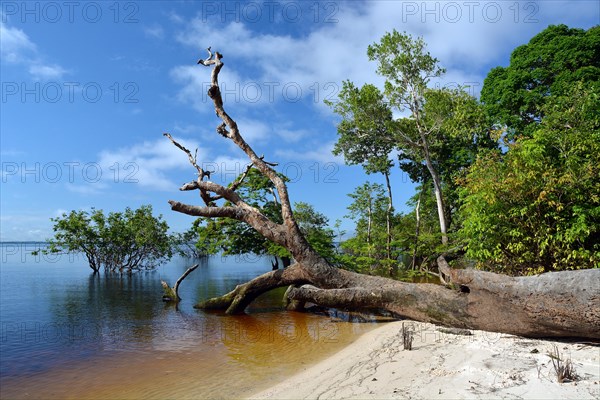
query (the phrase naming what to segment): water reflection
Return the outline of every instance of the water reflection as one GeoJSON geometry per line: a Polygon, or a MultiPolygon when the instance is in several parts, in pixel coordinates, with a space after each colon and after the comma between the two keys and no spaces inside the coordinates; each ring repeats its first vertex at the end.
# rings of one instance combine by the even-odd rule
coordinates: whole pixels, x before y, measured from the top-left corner
{"type": "Polygon", "coordinates": [[[356,338],[358,333],[373,328],[367,325],[338,322],[327,316],[282,311],[283,288],[262,295],[248,310],[247,315],[231,316],[192,309],[199,300],[225,293],[237,285],[271,269],[269,262],[246,262],[242,259],[212,258],[189,275],[180,287],[181,303],[175,308],[162,303],[161,278],[172,284],[191,265],[189,260],[177,259],[155,271],[127,276],[92,274],[83,259],[63,258],[53,262],[35,261],[18,254],[13,257],[3,255],[0,271],[2,340],[0,340],[2,397],[73,398],[207,397],[220,398],[239,397],[254,389],[263,388],[295,372],[303,366],[334,352],[356,338]]]}

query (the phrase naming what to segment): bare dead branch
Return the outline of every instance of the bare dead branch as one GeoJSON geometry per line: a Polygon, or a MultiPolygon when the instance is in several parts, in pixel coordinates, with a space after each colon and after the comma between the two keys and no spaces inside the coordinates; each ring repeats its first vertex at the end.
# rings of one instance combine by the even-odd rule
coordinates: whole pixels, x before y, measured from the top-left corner
{"type": "Polygon", "coordinates": [[[206,207],[187,204],[172,200],[170,200],[171,209],[188,215],[206,217],[210,218],[223,217],[238,219],[241,219],[240,208],[234,206],[212,207],[206,207]]]}
{"type": "Polygon", "coordinates": [[[163,301],[179,302],[181,299],[178,293],[179,287],[182,281],[192,272],[200,265],[195,263],[193,266],[188,268],[177,280],[174,286],[170,287],[167,282],[161,279],[161,284],[164,290],[163,301]]]}
{"type": "Polygon", "coordinates": [[[290,234],[295,235],[302,236],[301,232],[294,219],[286,185],[269,163],[265,162],[262,157],[259,157],[243,138],[240,133],[236,122],[228,115],[223,106],[223,102],[218,82],[218,75],[223,65],[221,60],[223,57],[220,53],[216,52],[214,58],[209,50],[209,59],[203,61],[201,64],[207,66],[214,65],[211,75],[211,86],[208,91],[208,95],[213,101],[215,108],[216,115],[223,121],[217,128],[217,132],[221,135],[230,139],[244,152],[259,171],[271,180],[275,186],[278,192],[281,205],[281,212],[284,223],[287,227],[290,234]]]}
{"type": "Polygon", "coordinates": [[[178,293],[178,290],[179,286],[184,279],[200,265],[198,264],[194,264],[194,265],[187,269],[177,280],[173,288],[176,293],[178,293]]]}
{"type": "Polygon", "coordinates": [[[169,201],[172,210],[193,216],[198,216],[210,218],[216,218],[223,217],[230,218],[245,222],[254,227],[266,238],[286,248],[289,244],[289,236],[285,229],[281,225],[274,223],[256,209],[243,202],[235,206],[227,206],[215,207],[217,206],[206,207],[191,205],[172,200],[169,201]]]}
{"type": "Polygon", "coordinates": [[[184,146],[179,143],[175,140],[173,138],[169,133],[163,133],[163,135],[169,139],[175,146],[187,154],[190,163],[197,171],[199,177],[201,181],[206,175],[210,179],[210,173],[205,172],[197,163],[197,151],[196,155],[192,156],[191,151],[184,146]]]}

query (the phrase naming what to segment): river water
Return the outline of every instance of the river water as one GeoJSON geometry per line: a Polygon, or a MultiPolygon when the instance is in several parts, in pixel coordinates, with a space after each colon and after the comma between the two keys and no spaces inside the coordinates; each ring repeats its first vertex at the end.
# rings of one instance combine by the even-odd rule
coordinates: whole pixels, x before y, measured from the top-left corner
{"type": "Polygon", "coordinates": [[[241,283],[270,270],[270,262],[265,259],[249,257],[210,257],[179,286],[182,300],[177,307],[162,302],[161,278],[172,284],[192,263],[178,257],[154,271],[138,273],[130,277],[99,274],[93,275],[83,255],[34,256],[30,253],[38,245],[22,243],[3,243],[0,247],[0,389],[2,398],[120,398],[241,398],[268,387],[339,350],[376,326],[368,323],[346,322],[335,317],[282,311],[283,288],[263,295],[241,316],[230,316],[193,309],[193,304],[202,299],[225,293],[241,283]]]}

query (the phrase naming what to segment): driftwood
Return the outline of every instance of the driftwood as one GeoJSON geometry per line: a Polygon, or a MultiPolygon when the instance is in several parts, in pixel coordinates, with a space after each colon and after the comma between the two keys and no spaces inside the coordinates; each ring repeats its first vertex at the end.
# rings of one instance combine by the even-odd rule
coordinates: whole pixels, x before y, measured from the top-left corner
{"type": "Polygon", "coordinates": [[[198,170],[198,179],[182,186],[180,190],[199,190],[204,206],[190,205],[175,201],[169,202],[173,210],[194,216],[233,218],[247,223],[268,239],[288,249],[296,262],[285,269],[271,271],[237,287],[228,294],[198,303],[196,308],[225,310],[229,314],[241,313],[260,294],[278,287],[289,286],[286,295],[289,309],[302,309],[306,303],[345,309],[386,311],[398,317],[434,323],[464,329],[477,329],[535,337],[578,337],[600,340],[600,269],[549,273],[534,277],[513,278],[481,271],[450,269],[443,257],[438,259],[440,273],[446,276],[446,285],[404,283],[381,277],[364,275],[335,268],[310,247],[296,223],[285,183],[262,157],[258,156],[241,135],[237,123],[225,112],[218,82],[218,74],[223,66],[221,53],[212,54],[209,47],[208,58],[197,63],[206,66],[213,66],[208,96],[212,99],[216,114],[223,122],[215,129],[219,135],[231,140],[246,154],[250,161],[247,169],[256,168],[274,184],[281,207],[282,224],[270,220],[257,209],[246,203],[236,191],[246,173],[227,187],[209,181],[210,177],[199,167],[194,156],[169,135],[165,134],[177,147],[186,152],[191,164],[198,170]],[[216,200],[227,199],[229,206],[216,206],[216,200]]]}
{"type": "Polygon", "coordinates": [[[163,288],[164,292],[163,297],[163,301],[170,302],[177,302],[182,301],[178,293],[178,290],[181,283],[185,278],[199,266],[199,264],[195,264],[186,270],[177,280],[173,287],[169,286],[168,283],[161,279],[161,284],[163,288]]]}

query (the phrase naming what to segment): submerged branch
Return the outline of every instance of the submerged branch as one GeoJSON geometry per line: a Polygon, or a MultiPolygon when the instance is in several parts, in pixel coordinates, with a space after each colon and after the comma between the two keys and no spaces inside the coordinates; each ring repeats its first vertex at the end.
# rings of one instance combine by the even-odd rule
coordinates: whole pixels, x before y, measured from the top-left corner
{"type": "Polygon", "coordinates": [[[179,302],[181,299],[178,293],[179,287],[183,280],[192,272],[199,266],[199,264],[195,264],[186,270],[177,280],[174,286],[170,287],[164,280],[161,280],[161,284],[164,290],[163,301],[168,301],[179,302]]]}

